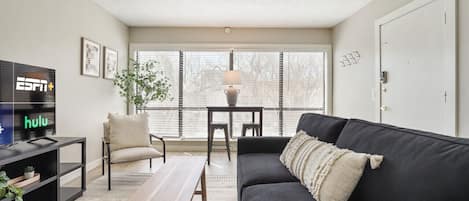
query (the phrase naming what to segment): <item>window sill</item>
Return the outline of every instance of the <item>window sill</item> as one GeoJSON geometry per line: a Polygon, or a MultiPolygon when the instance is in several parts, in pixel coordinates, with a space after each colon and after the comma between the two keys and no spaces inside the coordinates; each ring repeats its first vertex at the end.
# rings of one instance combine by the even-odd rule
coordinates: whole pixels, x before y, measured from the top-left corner
{"type": "MultiPolygon", "coordinates": [[[[206,152],[207,150],[207,139],[197,138],[184,138],[186,139],[178,138],[165,138],[166,146],[167,151],[176,152],[206,152]]],[[[221,139],[215,139],[214,144],[214,146],[219,147],[224,147],[225,143],[224,139],[219,138],[221,139]]],[[[232,151],[236,151],[237,149],[237,139],[231,139],[230,142],[230,146],[232,151]]],[[[153,140],[153,144],[157,149],[161,148],[161,141],[157,140],[153,140]]]]}

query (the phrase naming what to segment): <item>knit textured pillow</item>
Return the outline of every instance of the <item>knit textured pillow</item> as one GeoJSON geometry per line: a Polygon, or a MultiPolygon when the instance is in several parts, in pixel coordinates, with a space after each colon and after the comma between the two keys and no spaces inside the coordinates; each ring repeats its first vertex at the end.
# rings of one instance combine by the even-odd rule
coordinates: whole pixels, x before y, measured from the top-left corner
{"type": "Polygon", "coordinates": [[[354,189],[363,173],[366,164],[369,160],[372,168],[373,169],[379,168],[384,156],[358,153],[345,149],[341,149],[331,144],[320,141],[316,138],[308,135],[303,131],[300,131],[292,138],[285,148],[280,157],[281,162],[287,167],[292,174],[298,178],[301,182],[309,191],[317,201],[347,201],[354,189]]]}

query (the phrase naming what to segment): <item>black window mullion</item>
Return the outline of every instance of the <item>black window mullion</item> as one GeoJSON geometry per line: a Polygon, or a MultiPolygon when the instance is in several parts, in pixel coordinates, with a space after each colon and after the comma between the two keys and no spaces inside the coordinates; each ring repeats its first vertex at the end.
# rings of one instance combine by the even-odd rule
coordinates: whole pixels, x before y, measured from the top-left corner
{"type": "MultiPolygon", "coordinates": [[[[229,70],[232,71],[234,70],[234,53],[232,49],[229,54],[229,70]]],[[[231,125],[229,129],[230,136],[232,139],[233,135],[233,113],[231,112],[229,112],[229,125],[231,125]]]]}
{"type": "Polygon", "coordinates": [[[184,55],[183,51],[179,51],[179,76],[178,80],[179,84],[178,85],[178,133],[179,137],[182,137],[183,133],[183,101],[184,103],[183,96],[183,80],[184,60],[184,55]]]}
{"type": "Polygon", "coordinates": [[[323,104],[322,106],[323,110],[323,114],[326,114],[326,85],[327,87],[326,79],[327,81],[326,74],[326,66],[328,61],[327,60],[326,55],[327,57],[326,52],[323,52],[323,67],[322,65],[323,71],[323,88],[322,86],[323,94],[323,104]]]}
{"type": "Polygon", "coordinates": [[[279,132],[280,136],[283,136],[283,95],[283,89],[284,71],[284,52],[280,52],[279,59],[279,132]]]}

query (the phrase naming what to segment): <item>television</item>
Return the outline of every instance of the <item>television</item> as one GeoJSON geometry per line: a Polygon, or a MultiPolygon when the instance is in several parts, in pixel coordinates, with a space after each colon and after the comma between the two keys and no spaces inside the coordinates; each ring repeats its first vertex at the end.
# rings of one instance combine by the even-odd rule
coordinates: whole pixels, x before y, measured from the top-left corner
{"type": "Polygon", "coordinates": [[[10,145],[19,141],[27,141],[45,138],[48,136],[55,135],[56,131],[55,91],[55,70],[47,68],[5,61],[0,60],[0,145],[10,145]]]}

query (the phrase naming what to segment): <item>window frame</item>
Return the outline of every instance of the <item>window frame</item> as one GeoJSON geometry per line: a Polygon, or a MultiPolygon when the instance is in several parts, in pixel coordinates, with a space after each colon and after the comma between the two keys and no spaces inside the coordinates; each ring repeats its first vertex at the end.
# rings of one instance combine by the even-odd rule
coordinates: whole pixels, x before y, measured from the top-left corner
{"type": "MultiPolygon", "coordinates": [[[[332,49],[331,45],[315,44],[224,44],[218,43],[214,44],[204,43],[199,44],[195,43],[184,44],[184,43],[171,44],[163,43],[131,43],[129,46],[129,57],[132,59],[137,60],[138,51],[176,51],[180,53],[179,69],[183,68],[184,62],[184,51],[190,51],[194,52],[201,51],[216,51],[253,52],[278,52],[280,56],[279,62],[284,63],[283,58],[283,52],[324,52],[324,93],[323,109],[317,108],[296,108],[283,107],[280,104],[278,108],[266,108],[267,110],[280,111],[280,136],[284,136],[283,129],[283,115],[281,111],[301,111],[305,110],[314,111],[324,111],[324,114],[332,115],[332,49]]],[[[167,110],[176,109],[180,112],[189,109],[194,109],[201,110],[201,108],[184,107],[183,105],[178,107],[158,108],[160,107],[149,107],[145,109],[154,110],[167,110]]],[[[183,129],[180,121],[178,136],[168,136],[166,137],[183,139],[186,137],[182,134],[183,129]]],[[[135,114],[137,110],[134,105],[128,103],[128,114],[135,114]]],[[[182,86],[182,79],[179,79],[179,91],[178,98],[183,95],[181,90],[182,86]]],[[[200,139],[191,137],[188,139],[200,139]]]]}

